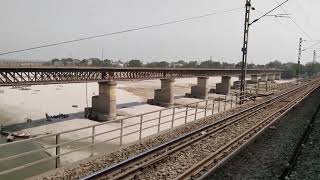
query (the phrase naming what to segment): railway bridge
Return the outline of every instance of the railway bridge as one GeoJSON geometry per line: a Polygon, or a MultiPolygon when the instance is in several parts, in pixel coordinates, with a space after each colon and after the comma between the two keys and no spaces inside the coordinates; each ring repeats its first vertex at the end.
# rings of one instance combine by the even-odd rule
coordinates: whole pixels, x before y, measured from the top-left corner
{"type": "MultiPolygon", "coordinates": [[[[119,81],[137,79],[151,79],[174,78],[201,77],[220,76],[241,76],[241,69],[205,69],[165,68],[112,68],[90,67],[0,67],[0,86],[10,86],[20,84],[32,85],[41,84],[67,83],[94,82],[108,80],[114,80],[119,81]]],[[[268,75],[272,76],[281,74],[281,70],[259,69],[247,69],[247,75],[253,75],[254,79],[258,75],[265,75],[264,78],[268,75]]]]}
{"type": "MultiPolygon", "coordinates": [[[[216,93],[221,94],[228,94],[230,91],[230,79],[235,76],[237,77],[241,76],[241,69],[197,69],[173,68],[175,69],[163,68],[158,69],[152,68],[113,68],[91,67],[0,67],[0,86],[9,86],[30,85],[49,84],[74,83],[99,82],[99,95],[92,97],[92,108],[86,109],[87,114],[99,121],[106,121],[115,119],[116,115],[116,81],[134,80],[138,79],[142,80],[155,79],[161,79],[161,88],[154,91],[154,99],[149,101],[151,103],[166,107],[171,107],[174,103],[174,98],[173,91],[175,78],[186,78],[197,77],[198,79],[196,86],[191,87],[191,96],[202,99],[207,99],[208,95],[208,78],[215,76],[222,76],[221,83],[216,84],[216,93]]],[[[250,75],[253,82],[279,80],[281,77],[281,70],[259,69],[247,69],[247,75],[250,75]]]]}

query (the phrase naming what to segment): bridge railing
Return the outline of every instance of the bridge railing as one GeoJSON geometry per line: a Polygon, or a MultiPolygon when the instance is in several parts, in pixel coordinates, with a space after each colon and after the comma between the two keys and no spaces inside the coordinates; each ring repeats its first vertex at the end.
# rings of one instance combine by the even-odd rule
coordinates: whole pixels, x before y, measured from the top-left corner
{"type": "Polygon", "coordinates": [[[138,141],[151,135],[157,134],[164,131],[193,121],[204,118],[238,107],[240,99],[245,100],[250,100],[253,96],[253,90],[249,90],[245,94],[233,93],[227,96],[200,101],[185,105],[181,105],[173,107],[136,115],[80,128],[31,138],[0,145],[0,149],[6,148],[24,143],[32,143],[41,144],[38,149],[34,150],[26,151],[22,153],[14,154],[0,159],[0,163],[5,163],[15,159],[17,159],[43,152],[50,153],[49,157],[42,158],[30,161],[26,161],[14,167],[11,167],[7,169],[2,169],[0,176],[18,171],[46,162],[54,163],[56,168],[68,161],[70,159],[77,157],[77,160],[81,160],[97,154],[101,151],[99,148],[104,150],[111,146],[115,148],[127,145],[131,142],[138,141]],[[71,136],[78,138],[70,138],[71,136]]]}

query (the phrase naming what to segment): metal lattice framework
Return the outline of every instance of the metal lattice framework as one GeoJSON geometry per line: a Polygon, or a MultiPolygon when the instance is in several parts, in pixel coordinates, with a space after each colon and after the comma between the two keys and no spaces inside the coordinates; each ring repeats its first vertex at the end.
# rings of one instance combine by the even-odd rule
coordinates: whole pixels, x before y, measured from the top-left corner
{"type": "MultiPolygon", "coordinates": [[[[61,68],[57,67],[47,67],[0,67],[0,86],[23,85],[48,84],[63,83],[90,82],[106,80],[119,80],[146,79],[175,78],[197,77],[204,76],[237,76],[241,75],[241,69],[164,69],[142,68],[93,68],[65,67],[61,68]]],[[[281,70],[266,70],[262,69],[256,70],[252,69],[247,71],[247,75],[272,74],[280,74],[281,70]]]]}

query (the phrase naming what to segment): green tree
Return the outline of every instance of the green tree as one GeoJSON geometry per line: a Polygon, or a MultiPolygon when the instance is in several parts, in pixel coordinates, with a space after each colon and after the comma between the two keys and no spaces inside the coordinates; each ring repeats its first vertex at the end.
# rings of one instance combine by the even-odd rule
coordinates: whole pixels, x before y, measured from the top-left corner
{"type": "Polygon", "coordinates": [[[169,68],[170,65],[171,64],[165,61],[160,61],[162,62],[154,62],[146,64],[146,67],[153,68],[169,68]]]}
{"type": "Polygon", "coordinates": [[[237,69],[241,69],[242,67],[242,61],[238,62],[236,65],[235,63],[235,68],[237,69]]]}
{"type": "Polygon", "coordinates": [[[187,63],[182,67],[187,68],[197,68],[198,64],[198,62],[196,61],[191,61],[187,63]]]}
{"type": "Polygon", "coordinates": [[[51,60],[51,64],[54,65],[60,63],[60,60],[56,58],[51,60]]]}
{"type": "Polygon", "coordinates": [[[158,63],[158,67],[164,68],[168,68],[170,64],[169,63],[165,61],[162,61],[158,63]]]}
{"type": "Polygon", "coordinates": [[[104,66],[108,67],[112,67],[112,61],[108,59],[105,59],[104,62],[104,66]]]}
{"type": "Polygon", "coordinates": [[[273,61],[266,64],[265,67],[268,69],[278,69],[282,67],[282,63],[281,62],[276,60],[277,61],[273,61]]]}
{"type": "Polygon", "coordinates": [[[296,77],[297,71],[297,67],[298,67],[296,63],[286,63],[284,64],[283,64],[281,69],[283,70],[282,74],[282,78],[283,78],[287,79],[296,77]]]}
{"type": "Polygon", "coordinates": [[[220,62],[213,61],[211,60],[207,60],[209,61],[200,62],[202,63],[198,66],[201,68],[221,68],[221,66],[220,62]]]}
{"type": "Polygon", "coordinates": [[[139,60],[130,60],[128,64],[128,67],[142,67],[143,63],[139,60]]]}

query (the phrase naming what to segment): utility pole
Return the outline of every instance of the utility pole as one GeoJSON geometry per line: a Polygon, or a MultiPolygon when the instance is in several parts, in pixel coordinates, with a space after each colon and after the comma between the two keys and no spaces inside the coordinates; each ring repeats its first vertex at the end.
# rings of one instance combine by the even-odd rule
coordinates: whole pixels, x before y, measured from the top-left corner
{"type": "Polygon", "coordinates": [[[104,48],[102,49],[101,60],[104,61],[104,48]]]}
{"type": "Polygon", "coordinates": [[[243,95],[245,94],[246,84],[245,77],[246,79],[247,61],[248,48],[249,32],[249,27],[253,24],[257,22],[261,19],[267,16],[272,12],[280,7],[289,1],[290,0],[286,0],[277,6],[261,16],[250,23],[250,12],[251,10],[255,10],[255,8],[251,6],[251,0],[246,0],[245,9],[245,14],[244,33],[243,43],[242,52],[242,56],[241,73],[240,96],[240,104],[243,104],[243,95]]]}
{"type": "Polygon", "coordinates": [[[245,81],[247,65],[247,57],[248,43],[249,33],[250,19],[251,1],[252,0],[246,0],[245,8],[246,6],[245,15],[244,32],[243,46],[242,49],[242,56],[241,73],[241,79],[240,90],[241,94],[240,99],[240,104],[244,103],[242,101],[245,90],[245,81]]]}
{"type": "Polygon", "coordinates": [[[314,50],[313,57],[313,65],[317,64],[316,63],[316,58],[317,54],[316,56],[316,50],[314,50]]]}
{"type": "Polygon", "coordinates": [[[301,66],[300,68],[301,60],[302,47],[302,43],[303,39],[301,38],[300,37],[299,44],[298,59],[298,65],[297,80],[297,84],[300,84],[300,76],[301,66]]]}
{"type": "Polygon", "coordinates": [[[316,50],[314,50],[313,56],[313,60],[312,69],[311,76],[312,76],[316,73],[315,70],[316,59],[317,57],[316,50]]]}

